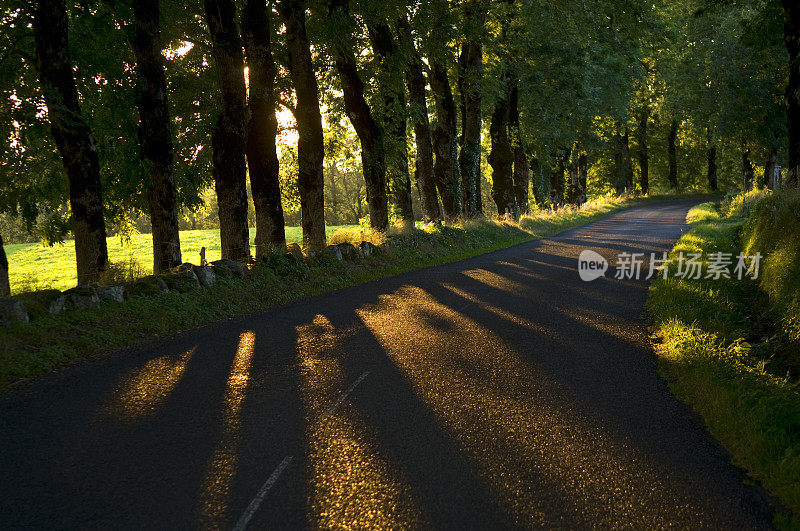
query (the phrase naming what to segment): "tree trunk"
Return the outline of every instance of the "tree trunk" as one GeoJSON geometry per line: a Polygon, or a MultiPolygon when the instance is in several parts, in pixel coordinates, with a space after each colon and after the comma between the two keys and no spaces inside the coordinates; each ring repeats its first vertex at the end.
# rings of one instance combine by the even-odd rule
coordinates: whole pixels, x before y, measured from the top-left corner
{"type": "Polygon", "coordinates": [[[542,167],[538,157],[532,156],[529,160],[529,167],[534,178],[531,181],[530,190],[533,196],[534,203],[538,206],[543,204],[544,198],[540,187],[542,172],[542,167]]]}
{"type": "Polygon", "coordinates": [[[512,79],[509,97],[509,121],[510,133],[512,137],[513,149],[513,180],[514,192],[517,210],[521,216],[529,211],[528,192],[530,181],[530,169],[528,160],[522,143],[522,139],[520,129],[520,117],[518,105],[518,79],[512,79]]]}
{"type": "Polygon", "coordinates": [[[97,148],[89,127],[82,116],[69,52],[68,35],[68,20],[64,0],[40,0],[35,12],[33,26],[36,48],[36,60],[52,133],[69,180],[72,225],[75,241],[78,283],[82,285],[95,281],[108,266],[108,258],[97,148]]]}
{"type": "Polygon", "coordinates": [[[787,186],[800,186],[800,4],[795,0],[782,0],[786,16],[786,22],[784,26],[784,32],[785,42],[789,57],[789,81],[786,91],[786,105],[787,123],[789,134],[789,166],[786,180],[787,186]]]}
{"type": "Polygon", "coordinates": [[[402,81],[405,65],[401,63],[402,58],[398,54],[398,48],[389,26],[384,23],[367,25],[374,53],[381,57],[381,65],[379,79],[379,87],[384,105],[383,112],[379,117],[384,129],[384,134],[388,179],[396,210],[404,224],[413,225],[414,218],[411,195],[411,185],[408,165],[407,142],[407,112],[405,92],[402,81]]]}
{"type": "Polygon", "coordinates": [[[588,159],[586,153],[581,153],[578,159],[578,179],[579,185],[581,192],[581,205],[587,201],[586,189],[587,190],[588,163],[588,159]]]}
{"type": "Polygon", "coordinates": [[[298,133],[298,184],[301,206],[301,219],[304,246],[317,251],[324,249],[326,242],[324,211],[324,176],[323,172],[324,152],[322,121],[319,103],[317,81],[314,73],[310,48],[305,25],[305,6],[301,0],[279,0],[277,6],[286,27],[286,45],[288,49],[291,76],[297,99],[295,114],[298,133]]]}
{"type": "Polygon", "coordinates": [[[462,126],[460,141],[459,165],[461,176],[461,202],[464,217],[471,217],[481,214],[480,203],[480,164],[481,148],[480,144],[481,128],[481,83],[483,64],[482,36],[486,14],[481,2],[466,2],[464,19],[466,37],[461,49],[459,60],[459,70],[458,85],[461,102],[462,126]]]}
{"type": "Polygon", "coordinates": [[[712,131],[710,127],[707,130],[707,178],[711,192],[715,192],[718,190],[717,173],[717,150],[716,145],[713,141],[712,131]]]}
{"type": "Polygon", "coordinates": [[[678,122],[674,118],[671,123],[668,141],[668,147],[669,169],[668,180],[670,187],[670,191],[674,192],[678,192],[678,181],[677,158],[677,149],[676,144],[677,140],[678,122]]]}
{"type": "Polygon", "coordinates": [[[763,186],[772,190],[776,190],[776,185],[774,177],[778,154],[776,149],[771,149],[770,153],[765,163],[763,179],[763,186]]]}
{"type": "Polygon", "coordinates": [[[492,197],[496,205],[500,218],[509,212],[516,219],[518,215],[513,178],[513,169],[514,155],[509,134],[509,126],[510,116],[508,87],[503,95],[496,103],[492,114],[490,128],[491,150],[487,160],[492,168],[492,197]]]}
{"type": "Polygon", "coordinates": [[[410,105],[410,114],[414,127],[415,141],[416,145],[415,174],[416,181],[419,188],[423,221],[425,223],[440,223],[441,217],[436,190],[436,183],[434,177],[433,150],[426,98],[426,83],[421,59],[418,54],[413,42],[410,25],[405,17],[401,17],[397,23],[398,32],[408,58],[407,82],[410,105]]]}
{"type": "Polygon", "coordinates": [[[181,264],[181,256],[173,165],[173,146],[167,97],[166,79],[164,70],[160,29],[160,9],[159,0],[135,0],[133,4],[134,14],[134,33],[131,43],[136,59],[136,69],[138,80],[136,101],[140,118],[138,137],[142,157],[149,162],[151,180],[148,195],[153,245],[154,273],[159,274],[181,264]]]}
{"type": "Polygon", "coordinates": [[[633,168],[629,145],[629,132],[626,127],[623,137],[622,135],[622,154],[624,165],[624,169],[625,191],[632,194],[634,190],[633,177],[633,168]]]}
{"type": "Polygon", "coordinates": [[[615,185],[616,193],[620,195],[626,192],[633,192],[633,171],[629,145],[629,134],[626,128],[624,134],[616,133],[615,136],[616,147],[615,156],[615,164],[616,172],[615,185]]]}
{"type": "Polygon", "coordinates": [[[743,189],[745,192],[752,190],[753,186],[754,173],[754,169],[750,160],[750,150],[747,144],[746,140],[742,140],[742,146],[741,150],[742,158],[742,163],[741,168],[743,189]]]}
{"type": "Polygon", "coordinates": [[[550,182],[549,197],[553,208],[558,208],[563,205],[564,199],[564,186],[565,158],[565,150],[559,148],[553,153],[554,165],[550,171],[550,182]]]}
{"type": "Polygon", "coordinates": [[[459,169],[457,164],[456,125],[456,108],[445,66],[435,58],[432,62],[430,81],[432,91],[436,105],[437,122],[433,134],[433,147],[435,155],[434,175],[444,211],[445,219],[449,222],[455,222],[461,215],[459,169]]]}
{"type": "MultiPolygon", "coordinates": [[[[360,140],[362,165],[366,185],[371,227],[376,230],[386,231],[388,227],[388,210],[386,188],[386,168],[383,130],[375,119],[364,95],[364,84],[360,78],[355,56],[350,43],[352,37],[348,34],[341,35],[335,47],[335,66],[342,85],[346,112],[360,140]]],[[[347,0],[335,0],[330,4],[331,25],[335,27],[349,27],[350,23],[347,0]]]]}
{"type": "Polygon", "coordinates": [[[2,234],[0,234],[0,298],[6,297],[10,296],[9,267],[3,244],[2,234]]]}
{"type": "Polygon", "coordinates": [[[270,246],[283,246],[285,242],[285,230],[279,178],[279,164],[276,145],[278,126],[276,114],[275,78],[276,70],[271,48],[269,11],[266,0],[245,0],[242,13],[242,31],[247,64],[249,71],[249,120],[247,126],[247,160],[256,217],[256,234],[255,238],[256,256],[263,256],[270,246]]]}
{"type": "Polygon", "coordinates": [[[213,175],[219,210],[221,253],[223,259],[244,260],[250,257],[246,179],[246,129],[247,115],[242,42],[235,19],[236,9],[233,0],[205,0],[205,16],[212,42],[212,52],[216,66],[218,86],[221,99],[221,111],[212,134],[212,153],[213,175]]]}
{"type": "Polygon", "coordinates": [[[650,110],[648,106],[644,104],[640,116],[639,125],[636,136],[639,149],[638,153],[640,172],[640,186],[643,194],[646,195],[649,193],[649,158],[647,138],[647,128],[650,110]]]}
{"type": "Polygon", "coordinates": [[[586,202],[586,157],[581,151],[580,147],[577,143],[572,150],[569,166],[570,185],[568,196],[568,201],[574,205],[579,206],[586,202]]]}

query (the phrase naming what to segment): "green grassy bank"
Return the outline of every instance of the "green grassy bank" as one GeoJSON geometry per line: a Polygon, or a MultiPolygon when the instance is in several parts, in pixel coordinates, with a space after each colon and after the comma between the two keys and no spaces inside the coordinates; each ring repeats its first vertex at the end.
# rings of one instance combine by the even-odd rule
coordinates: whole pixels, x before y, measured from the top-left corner
{"type": "Polygon", "coordinates": [[[654,321],[654,338],[660,369],[675,395],[696,410],[704,419],[708,428],[731,452],[736,463],[744,468],[780,501],[787,511],[779,511],[775,523],[779,528],[800,528],[800,371],[800,304],[800,193],[788,192],[771,195],[755,192],[715,204],[707,203],[690,210],[687,220],[693,225],[672,250],[672,259],[680,253],[702,253],[704,262],[712,252],[734,253],[734,258],[741,251],[748,255],[762,254],[758,279],[705,279],[693,280],[674,278],[674,266],[668,279],[656,279],[651,286],[648,307],[654,321]]]}

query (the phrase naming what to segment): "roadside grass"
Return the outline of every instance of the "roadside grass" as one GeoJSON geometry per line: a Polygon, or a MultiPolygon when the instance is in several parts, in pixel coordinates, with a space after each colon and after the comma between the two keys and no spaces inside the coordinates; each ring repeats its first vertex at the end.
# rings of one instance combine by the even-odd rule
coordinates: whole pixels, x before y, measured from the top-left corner
{"type": "MultiPolygon", "coordinates": [[[[782,503],[788,512],[780,511],[775,520],[776,527],[788,529],[800,529],[800,393],[797,376],[781,352],[797,350],[786,337],[774,303],[764,289],[765,280],[709,279],[689,280],[674,277],[675,270],[673,265],[668,279],[657,278],[651,285],[648,308],[654,322],[654,344],[661,372],[677,397],[688,404],[703,417],[710,432],[727,447],[736,463],[744,468],[782,503]]],[[[753,238],[743,240],[751,231],[749,226],[769,227],[769,231],[786,239],[796,229],[787,224],[773,224],[756,221],[765,199],[763,195],[751,194],[749,198],[740,196],[719,204],[706,203],[692,209],[686,218],[693,225],[670,252],[673,259],[680,253],[702,253],[705,262],[711,252],[728,252],[737,254],[742,248],[747,255],[756,249],[753,238]]],[[[762,245],[761,251],[770,262],[772,254],[762,245]]]]}
{"type": "MultiPolygon", "coordinates": [[[[75,252],[73,240],[68,240],[61,244],[57,244],[51,247],[38,243],[16,244],[6,245],[5,249],[9,262],[10,281],[13,294],[44,289],[54,289],[65,290],[75,286],[77,282],[75,267],[75,252]]],[[[119,237],[108,237],[107,242],[110,263],[115,264],[128,264],[141,269],[144,275],[152,274],[152,236],[148,234],[133,234],[128,242],[119,237]]],[[[207,260],[212,261],[220,258],[220,245],[219,232],[216,228],[206,230],[189,230],[180,232],[181,247],[184,261],[198,263],[201,246],[206,248],[207,260]]],[[[286,227],[287,242],[302,242],[302,232],[300,227],[286,227]]],[[[358,228],[358,226],[330,226],[326,228],[328,236],[341,229],[358,228]]],[[[255,236],[255,229],[250,228],[251,238],[255,236]]]]}
{"type": "Polygon", "coordinates": [[[279,249],[254,265],[249,279],[219,278],[216,285],[185,293],[171,292],[155,297],[134,298],[124,303],[104,302],[100,309],[63,312],[57,315],[43,315],[29,324],[0,328],[0,390],[6,389],[14,383],[82,359],[125,347],[132,347],[144,341],[238,315],[250,313],[352,285],[416,269],[455,261],[534,239],[549,236],[590,222],[639,203],[662,200],[666,198],[631,199],[606,197],[577,208],[565,208],[555,212],[544,211],[522,218],[518,224],[484,220],[469,221],[465,225],[428,227],[424,230],[392,228],[387,234],[373,233],[357,227],[332,228],[331,241],[336,243],[370,241],[380,245],[375,255],[364,259],[337,261],[325,254],[299,262],[289,261],[279,249]]]}

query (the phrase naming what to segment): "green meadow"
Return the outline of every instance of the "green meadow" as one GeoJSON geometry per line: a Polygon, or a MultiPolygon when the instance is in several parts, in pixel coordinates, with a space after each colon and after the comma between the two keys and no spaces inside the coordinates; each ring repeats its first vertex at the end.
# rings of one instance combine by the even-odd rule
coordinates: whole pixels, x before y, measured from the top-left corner
{"type": "MultiPolygon", "coordinates": [[[[18,293],[40,289],[52,288],[64,290],[75,286],[77,282],[75,260],[74,240],[68,240],[61,244],[57,244],[51,247],[39,243],[11,244],[4,246],[8,257],[12,293],[18,293]]],[[[121,263],[129,267],[133,263],[144,275],[152,273],[152,238],[150,234],[134,234],[127,242],[119,237],[109,237],[107,241],[110,262],[121,263]]],[[[181,231],[180,235],[182,254],[184,262],[199,263],[201,247],[206,247],[206,258],[210,261],[220,259],[220,246],[219,231],[215,229],[181,231]]],[[[286,227],[287,242],[302,242],[302,231],[300,227],[286,227]]],[[[329,237],[338,229],[357,229],[358,225],[344,225],[342,226],[329,226],[326,230],[329,237]]],[[[250,229],[251,241],[255,234],[255,228],[250,229]]]]}

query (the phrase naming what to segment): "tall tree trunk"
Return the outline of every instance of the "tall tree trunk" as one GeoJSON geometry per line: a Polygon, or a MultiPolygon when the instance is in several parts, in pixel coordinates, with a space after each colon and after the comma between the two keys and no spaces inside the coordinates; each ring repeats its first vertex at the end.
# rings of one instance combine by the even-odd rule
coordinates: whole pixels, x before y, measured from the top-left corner
{"type": "Polygon", "coordinates": [[[3,244],[2,234],[0,234],[0,298],[6,297],[10,296],[9,267],[3,244]]]}
{"type": "MultiPolygon", "coordinates": [[[[500,218],[510,212],[516,219],[518,212],[514,191],[513,174],[514,155],[509,134],[510,111],[509,106],[509,89],[506,85],[503,95],[496,103],[491,118],[490,128],[491,150],[487,160],[492,168],[492,197],[496,205],[500,218]]],[[[507,74],[504,77],[507,84],[507,74]]]]}
{"type": "Polygon", "coordinates": [[[40,0],[35,12],[33,26],[36,48],[36,62],[53,135],[69,180],[72,226],[75,242],[78,284],[85,284],[95,281],[108,266],[108,258],[97,148],[89,127],[82,116],[70,58],[68,39],[68,20],[64,0],[40,0]]]}
{"type": "Polygon", "coordinates": [[[768,157],[765,162],[763,178],[763,186],[770,189],[774,190],[776,189],[776,185],[774,177],[778,154],[776,149],[771,149],[768,157]]]}
{"type": "Polygon", "coordinates": [[[462,127],[460,141],[459,165],[461,176],[461,202],[464,217],[471,217],[481,214],[480,203],[480,164],[481,148],[480,144],[481,128],[481,82],[483,65],[482,35],[484,28],[486,13],[482,2],[473,0],[465,3],[464,22],[466,38],[462,45],[459,60],[458,85],[461,103],[462,127]]]}
{"type": "Polygon", "coordinates": [[[242,42],[236,22],[236,7],[233,0],[205,0],[205,17],[209,28],[221,100],[221,111],[212,134],[212,153],[213,175],[219,210],[221,253],[223,259],[244,260],[250,257],[246,179],[246,129],[247,115],[242,42]]]}
{"type": "Polygon", "coordinates": [[[415,171],[415,178],[419,188],[423,221],[425,223],[438,223],[441,219],[436,190],[436,182],[434,177],[433,150],[426,98],[426,83],[421,59],[414,45],[410,25],[405,17],[400,17],[397,23],[398,33],[408,58],[407,82],[410,105],[410,114],[414,127],[416,148],[415,171]]]}
{"type": "Polygon", "coordinates": [[[457,164],[456,121],[456,107],[445,67],[438,59],[433,59],[430,78],[430,83],[436,106],[437,122],[433,134],[433,147],[435,155],[434,175],[443,207],[446,220],[451,223],[461,216],[459,169],[457,164]]]}
{"type": "Polygon", "coordinates": [[[134,12],[134,31],[131,43],[136,59],[136,70],[138,81],[136,102],[140,118],[138,137],[142,157],[149,162],[151,179],[148,195],[153,245],[154,273],[159,274],[181,264],[181,256],[173,165],[173,147],[167,98],[166,78],[164,70],[160,29],[160,9],[159,0],[135,0],[133,4],[134,12]]]}
{"type": "Polygon", "coordinates": [[[517,209],[520,215],[529,212],[528,193],[530,181],[530,169],[528,160],[523,146],[520,128],[520,117],[518,103],[519,94],[518,87],[518,81],[515,77],[511,82],[508,105],[509,105],[509,124],[513,147],[513,178],[514,192],[517,209]]]}
{"type": "Polygon", "coordinates": [[[534,203],[538,206],[543,204],[544,198],[540,187],[543,168],[538,158],[532,155],[529,160],[529,167],[533,176],[529,183],[531,183],[529,189],[533,196],[534,203]]]}
{"type": "Polygon", "coordinates": [[[585,188],[586,184],[586,157],[577,143],[572,150],[569,166],[570,185],[568,196],[568,201],[574,205],[579,206],[586,202],[586,192],[585,188]]]}
{"type": "MultiPolygon", "coordinates": [[[[617,194],[620,195],[624,193],[633,191],[633,171],[629,145],[629,134],[626,128],[623,133],[616,132],[615,137],[616,148],[615,153],[615,168],[616,172],[615,181],[615,189],[617,194]]],[[[622,128],[621,123],[617,127],[622,128]]]]}
{"type": "Polygon", "coordinates": [[[580,199],[581,205],[587,201],[586,189],[587,190],[588,162],[587,154],[583,151],[578,158],[578,180],[581,193],[580,199]]]}
{"type": "Polygon", "coordinates": [[[784,32],[785,42],[789,57],[789,81],[786,91],[786,105],[787,123],[789,134],[789,166],[786,180],[787,186],[800,186],[800,4],[795,0],[782,0],[786,16],[786,22],[784,26],[784,32]]]}
{"type": "Polygon", "coordinates": [[[754,169],[750,160],[750,150],[747,143],[743,138],[741,150],[742,160],[741,168],[743,191],[751,191],[753,187],[754,169]]]}
{"type": "Polygon", "coordinates": [[[631,193],[634,191],[633,176],[633,166],[630,153],[629,142],[629,130],[626,128],[622,137],[622,153],[624,164],[624,172],[625,188],[626,192],[631,193]]]}
{"type": "Polygon", "coordinates": [[[670,191],[677,192],[678,188],[677,152],[677,146],[676,148],[677,139],[678,123],[676,119],[672,119],[668,140],[668,147],[669,169],[668,180],[670,187],[670,191]]]}
{"type": "Polygon", "coordinates": [[[271,48],[269,11],[266,0],[245,0],[242,13],[242,31],[247,64],[249,71],[249,120],[247,126],[247,160],[256,217],[256,234],[255,238],[256,256],[264,255],[270,246],[283,246],[285,242],[285,230],[279,178],[279,164],[276,145],[278,126],[276,112],[275,80],[276,70],[271,48]]]}
{"type": "Polygon", "coordinates": [[[711,127],[707,127],[707,178],[711,192],[715,192],[718,190],[717,171],[717,150],[716,145],[713,140],[713,136],[711,127]]]}
{"type": "Polygon", "coordinates": [[[549,197],[553,208],[558,208],[564,204],[564,180],[566,149],[557,148],[553,154],[553,166],[550,171],[549,182],[549,197]]]}
{"type": "Polygon", "coordinates": [[[407,144],[407,112],[405,92],[402,79],[405,72],[405,65],[402,57],[398,55],[398,48],[390,27],[382,22],[378,24],[367,24],[373,51],[382,58],[379,79],[379,89],[382,93],[383,111],[379,117],[381,123],[383,124],[388,178],[392,195],[397,212],[404,224],[413,226],[414,218],[411,195],[411,186],[408,163],[407,144]]]}
{"type": "MultiPolygon", "coordinates": [[[[383,130],[375,119],[364,95],[364,84],[359,76],[358,69],[349,34],[341,35],[338,43],[335,48],[335,64],[342,86],[347,114],[360,140],[362,164],[367,191],[371,228],[381,231],[386,231],[388,227],[388,209],[386,189],[386,172],[385,151],[383,130]]],[[[347,0],[334,0],[330,5],[331,24],[335,27],[348,28],[351,24],[347,0]]]]}
{"type": "Polygon", "coordinates": [[[298,183],[301,205],[301,219],[304,246],[316,251],[324,249],[326,242],[324,211],[324,176],[323,172],[324,152],[322,121],[319,103],[318,86],[313,68],[310,46],[305,27],[305,6],[301,0],[278,0],[277,6],[286,27],[286,44],[288,49],[291,75],[297,99],[295,114],[298,132],[298,183]]]}
{"type": "Polygon", "coordinates": [[[649,193],[649,158],[647,136],[647,129],[649,118],[650,110],[648,106],[644,105],[640,114],[639,125],[636,135],[638,146],[638,153],[640,172],[640,186],[643,194],[646,195],[649,193]]]}

